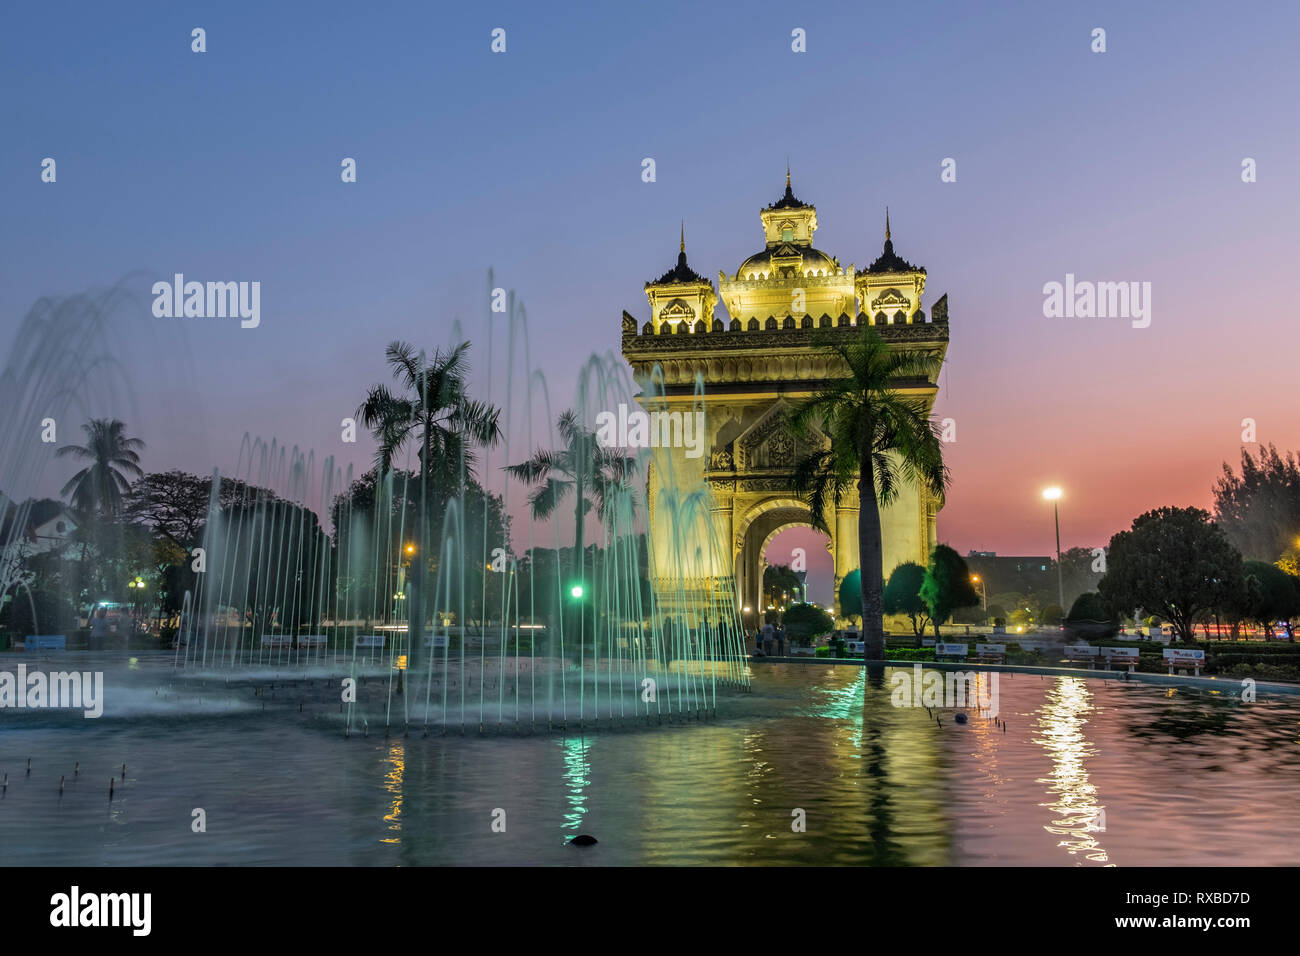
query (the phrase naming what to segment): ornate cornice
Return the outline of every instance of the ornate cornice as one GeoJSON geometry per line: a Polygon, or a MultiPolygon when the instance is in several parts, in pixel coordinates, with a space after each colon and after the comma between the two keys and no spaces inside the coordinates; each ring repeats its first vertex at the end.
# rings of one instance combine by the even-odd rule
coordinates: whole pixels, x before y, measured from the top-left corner
{"type": "MultiPolygon", "coordinates": [[[[658,334],[641,334],[628,330],[631,324],[624,318],[621,351],[630,359],[637,354],[660,355],[673,353],[732,352],[767,349],[784,350],[796,349],[817,351],[822,343],[818,335],[850,340],[860,334],[860,326],[840,326],[832,328],[807,328],[711,331],[670,335],[658,334]]],[[[872,325],[885,342],[913,345],[931,344],[945,346],[949,339],[947,323],[933,321],[924,323],[872,325]]],[[[861,324],[869,324],[863,315],[861,324]]]]}

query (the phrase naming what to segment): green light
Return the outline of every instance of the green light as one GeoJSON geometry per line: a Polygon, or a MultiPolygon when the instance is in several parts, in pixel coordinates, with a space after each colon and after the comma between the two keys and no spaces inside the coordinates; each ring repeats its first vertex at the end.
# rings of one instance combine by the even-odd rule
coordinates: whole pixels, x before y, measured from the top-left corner
{"type": "Polygon", "coordinates": [[[571,589],[572,598],[579,599],[584,595],[584,588],[580,585],[574,585],[571,589]]]}

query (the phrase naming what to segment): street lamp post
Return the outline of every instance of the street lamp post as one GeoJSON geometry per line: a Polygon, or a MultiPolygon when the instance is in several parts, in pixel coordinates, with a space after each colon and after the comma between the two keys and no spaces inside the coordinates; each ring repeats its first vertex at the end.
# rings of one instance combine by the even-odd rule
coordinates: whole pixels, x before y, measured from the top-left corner
{"type": "Polygon", "coordinates": [[[979,585],[981,596],[983,611],[987,612],[987,597],[985,584],[981,579],[979,575],[971,575],[971,581],[979,585]]]}
{"type": "Polygon", "coordinates": [[[1058,578],[1058,598],[1062,613],[1065,613],[1063,591],[1063,576],[1062,572],[1059,525],[1059,500],[1063,491],[1058,487],[1052,487],[1044,490],[1043,497],[1053,502],[1056,539],[1056,547],[1058,578]]]}

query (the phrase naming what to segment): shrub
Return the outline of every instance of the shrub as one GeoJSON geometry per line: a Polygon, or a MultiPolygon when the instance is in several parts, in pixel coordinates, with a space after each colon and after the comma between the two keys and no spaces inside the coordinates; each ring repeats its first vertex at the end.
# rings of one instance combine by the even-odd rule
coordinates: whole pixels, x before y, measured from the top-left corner
{"type": "Polygon", "coordinates": [[[834,628],[834,621],[824,609],[814,604],[800,603],[789,607],[781,620],[791,642],[804,646],[809,645],[813,638],[831,632],[834,628]]]}
{"type": "Polygon", "coordinates": [[[1114,636],[1118,630],[1118,621],[1097,592],[1084,592],[1077,597],[1065,619],[1067,630],[1071,636],[1089,639],[1114,636]]]}
{"type": "Polygon", "coordinates": [[[1300,656],[1300,644],[1294,644],[1287,642],[1268,643],[1261,641],[1238,642],[1228,641],[1197,641],[1196,646],[1207,651],[1207,655],[1213,653],[1245,653],[1253,655],[1265,655],[1300,656]]]}
{"type": "Polygon", "coordinates": [[[955,550],[941,543],[932,551],[920,590],[920,596],[927,606],[936,637],[939,637],[939,624],[949,619],[953,612],[959,608],[979,605],[981,600],[970,579],[971,575],[965,562],[955,550]]]}
{"type": "Polygon", "coordinates": [[[1041,651],[1036,649],[1030,650],[1025,650],[1017,648],[1013,649],[1013,645],[1008,645],[1006,659],[1008,664],[1031,665],[1042,665],[1048,663],[1047,656],[1041,651]]]}
{"type": "Polygon", "coordinates": [[[845,576],[841,583],[839,593],[841,613],[846,618],[861,618],[861,589],[860,570],[856,569],[845,576]]]}
{"type": "Polygon", "coordinates": [[[1281,658],[1274,655],[1262,655],[1239,653],[1231,653],[1219,654],[1212,657],[1207,652],[1207,660],[1209,664],[1218,669],[1225,669],[1240,665],[1262,666],[1269,667],[1300,668],[1300,656],[1281,658]]]}
{"type": "Polygon", "coordinates": [[[1261,663],[1257,663],[1253,665],[1246,663],[1237,663],[1219,672],[1224,676],[1235,678],[1253,678],[1267,680],[1290,681],[1300,681],[1300,666],[1291,666],[1261,663]]]}
{"type": "Polygon", "coordinates": [[[929,611],[925,601],[920,597],[920,591],[925,578],[926,569],[914,562],[904,562],[896,567],[890,575],[882,594],[882,605],[884,613],[905,615],[909,618],[914,634],[919,636],[924,633],[929,622],[929,611]]]}
{"type": "Polygon", "coordinates": [[[1026,628],[1032,625],[1032,615],[1028,610],[1017,608],[1008,615],[1008,623],[1017,627],[1026,628]]]}
{"type": "Polygon", "coordinates": [[[887,658],[892,660],[909,661],[933,661],[935,657],[934,647],[924,647],[922,648],[892,648],[887,651],[887,658]]]}
{"type": "Polygon", "coordinates": [[[60,594],[45,590],[34,590],[29,594],[27,590],[21,589],[0,612],[0,629],[14,632],[19,638],[35,634],[67,633],[77,627],[77,613],[72,603],[60,594]],[[33,605],[36,614],[33,618],[33,605]]]}

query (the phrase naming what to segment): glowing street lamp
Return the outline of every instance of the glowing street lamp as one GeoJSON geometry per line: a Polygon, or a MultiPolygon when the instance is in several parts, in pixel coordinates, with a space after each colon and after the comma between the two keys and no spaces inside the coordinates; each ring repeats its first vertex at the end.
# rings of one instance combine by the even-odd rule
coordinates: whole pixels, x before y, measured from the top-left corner
{"type": "Polygon", "coordinates": [[[1056,537],[1056,545],[1058,576],[1058,592],[1059,604],[1064,614],[1063,580],[1061,564],[1061,556],[1059,526],[1059,500],[1062,495],[1062,490],[1058,487],[1054,486],[1043,490],[1043,498],[1053,502],[1056,537]]]}
{"type": "Polygon", "coordinates": [[[972,575],[971,578],[972,583],[978,584],[980,590],[983,610],[987,613],[987,598],[985,586],[979,575],[972,575]]]}

